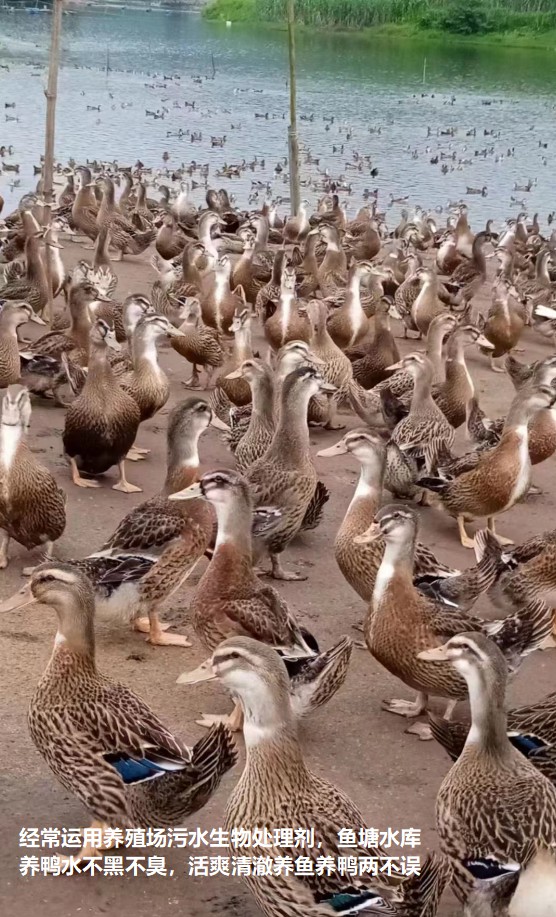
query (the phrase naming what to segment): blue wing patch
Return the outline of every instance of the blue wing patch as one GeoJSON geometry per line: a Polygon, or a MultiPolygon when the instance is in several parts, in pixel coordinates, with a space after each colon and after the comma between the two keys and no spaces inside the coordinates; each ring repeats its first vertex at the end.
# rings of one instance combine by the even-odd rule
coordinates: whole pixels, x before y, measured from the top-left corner
{"type": "Polygon", "coordinates": [[[509,737],[511,744],[526,757],[531,757],[538,750],[546,747],[546,743],[534,736],[519,734],[510,734],[509,737]]]}

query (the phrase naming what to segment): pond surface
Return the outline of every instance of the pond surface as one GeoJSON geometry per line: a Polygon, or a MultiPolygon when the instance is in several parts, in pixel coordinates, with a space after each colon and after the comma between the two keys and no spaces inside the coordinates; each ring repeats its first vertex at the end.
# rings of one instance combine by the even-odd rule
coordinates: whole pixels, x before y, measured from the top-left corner
{"type": "MultiPolygon", "coordinates": [[[[379,189],[379,204],[388,209],[392,198],[409,196],[408,207],[416,204],[440,211],[457,200],[466,200],[476,221],[518,213],[521,200],[530,214],[538,210],[543,220],[554,207],[553,154],[556,141],[556,53],[427,43],[302,32],[297,36],[299,139],[320,163],[303,165],[304,195],[313,202],[319,196],[320,169],[352,185],[349,212],[357,209],[364,189],[379,189]],[[354,152],[368,157],[380,173],[373,179],[368,161],[361,171],[346,166],[354,161],[354,152]],[[467,188],[486,189],[485,196],[467,194],[467,188]],[[513,188],[534,181],[530,193],[513,188]]],[[[247,206],[253,182],[271,182],[272,194],[288,198],[289,186],[273,169],[287,152],[288,94],[286,33],[279,30],[205,22],[198,14],[126,11],[86,12],[64,15],[62,66],[59,85],[56,154],[60,160],[105,159],[132,166],[139,158],[145,165],[170,170],[191,161],[210,163],[209,185],[230,184],[214,174],[226,163],[265,159],[232,183],[239,206],[247,206]],[[227,136],[224,147],[211,148],[210,136],[227,136]],[[188,132],[179,137],[179,130],[203,135],[193,143],[188,132]],[[159,120],[145,114],[146,110],[165,113],[159,120]]],[[[14,155],[4,161],[20,163],[20,173],[0,172],[0,190],[10,207],[36,183],[32,166],[38,164],[44,143],[44,94],[50,33],[50,15],[0,11],[0,65],[0,107],[0,145],[14,145],[14,155]]],[[[402,204],[391,204],[394,220],[402,204]]],[[[203,198],[203,187],[194,192],[197,202],[203,198]]]]}

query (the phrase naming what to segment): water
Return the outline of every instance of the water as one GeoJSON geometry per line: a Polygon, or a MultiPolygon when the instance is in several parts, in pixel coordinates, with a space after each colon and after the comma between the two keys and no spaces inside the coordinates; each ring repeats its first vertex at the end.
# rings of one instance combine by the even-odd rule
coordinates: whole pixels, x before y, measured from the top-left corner
{"type": "MultiPolygon", "coordinates": [[[[300,33],[298,37],[298,100],[300,140],[321,163],[301,166],[304,182],[322,181],[317,171],[327,169],[335,179],[343,174],[354,190],[348,197],[350,213],[359,206],[364,188],[379,188],[379,203],[387,209],[391,198],[409,197],[408,206],[417,204],[439,211],[464,198],[475,221],[504,217],[521,209],[511,198],[525,201],[524,209],[543,218],[555,207],[551,163],[555,141],[556,56],[553,52],[459,46],[382,39],[371,42],[351,36],[300,33]],[[370,156],[379,176],[346,168],[355,151],[370,156]],[[530,193],[514,191],[514,183],[526,184],[529,179],[538,181],[530,193]],[[467,187],[488,188],[486,196],[466,195],[467,187]],[[429,159],[443,152],[455,158],[432,165],[429,159]],[[328,126],[323,117],[334,114],[336,122],[328,126]],[[454,138],[438,133],[456,127],[454,138]],[[486,157],[476,157],[475,150],[489,149],[486,157]],[[484,136],[484,130],[499,132],[500,137],[484,136]],[[477,136],[466,136],[475,127],[477,136]]],[[[95,158],[132,166],[137,159],[159,170],[172,169],[191,161],[210,163],[210,186],[232,185],[239,206],[247,206],[253,182],[271,182],[273,195],[288,198],[289,186],[273,169],[286,153],[289,94],[287,83],[287,46],[285,32],[254,27],[209,23],[196,14],[125,11],[98,12],[86,11],[64,16],[62,65],[59,84],[56,155],[64,163],[71,155],[79,162],[95,158]],[[222,165],[256,158],[266,162],[230,181],[215,175],[222,165]],[[173,136],[179,129],[202,133],[202,143],[173,136]],[[226,134],[225,147],[211,148],[210,136],[226,134]],[[153,120],[145,110],[166,110],[164,119],[153,120]],[[184,101],[195,102],[195,110],[183,108],[184,101]],[[100,104],[100,112],[86,109],[100,104]]],[[[11,162],[20,162],[20,174],[0,173],[0,192],[6,199],[6,211],[37,182],[32,171],[43,149],[46,72],[50,31],[50,15],[1,12],[0,17],[0,63],[10,66],[0,72],[0,143],[15,147],[11,162]],[[18,121],[4,121],[5,116],[17,116],[18,121]],[[15,100],[16,109],[3,107],[15,100]],[[10,187],[19,177],[20,187],[10,187]]],[[[313,203],[319,195],[319,189],[306,184],[303,194],[313,203]]],[[[200,203],[205,192],[202,188],[193,193],[200,203]]],[[[403,205],[392,205],[392,221],[403,205]]]]}

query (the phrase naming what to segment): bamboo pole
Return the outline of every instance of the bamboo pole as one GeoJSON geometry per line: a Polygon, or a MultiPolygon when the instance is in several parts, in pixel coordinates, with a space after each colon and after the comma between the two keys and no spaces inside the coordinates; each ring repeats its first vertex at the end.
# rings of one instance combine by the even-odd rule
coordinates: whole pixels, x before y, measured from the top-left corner
{"type": "Polygon", "coordinates": [[[290,103],[290,123],[288,133],[291,211],[293,215],[297,214],[300,204],[299,159],[299,151],[297,129],[296,94],[296,63],[295,40],[295,0],[288,0],[288,37],[289,59],[290,103]]]}
{"type": "MultiPolygon", "coordinates": [[[[46,203],[54,203],[53,177],[54,165],[55,122],[60,51],[60,43],[62,24],[63,0],[54,0],[52,15],[52,25],[48,80],[46,92],[46,114],[45,147],[43,174],[43,193],[46,203]]],[[[47,308],[48,320],[52,322],[53,312],[52,285],[50,266],[50,258],[46,257],[46,268],[49,294],[47,308]]]]}

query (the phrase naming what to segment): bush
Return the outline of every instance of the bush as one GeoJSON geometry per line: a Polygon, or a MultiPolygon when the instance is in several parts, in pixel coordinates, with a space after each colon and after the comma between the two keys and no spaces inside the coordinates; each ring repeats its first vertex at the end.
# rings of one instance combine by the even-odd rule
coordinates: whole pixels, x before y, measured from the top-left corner
{"type": "Polygon", "coordinates": [[[483,34],[489,31],[491,27],[488,14],[484,7],[482,0],[451,0],[443,10],[439,11],[437,18],[438,26],[442,29],[457,34],[469,36],[483,34]]]}

